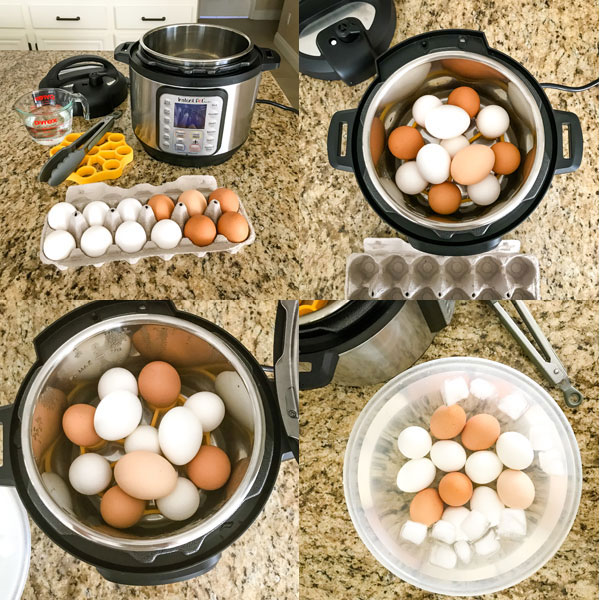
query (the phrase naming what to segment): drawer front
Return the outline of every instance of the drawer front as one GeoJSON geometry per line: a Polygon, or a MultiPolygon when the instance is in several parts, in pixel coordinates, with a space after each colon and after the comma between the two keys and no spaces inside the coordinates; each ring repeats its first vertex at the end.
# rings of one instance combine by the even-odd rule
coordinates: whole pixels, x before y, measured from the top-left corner
{"type": "Polygon", "coordinates": [[[43,32],[36,32],[36,45],[38,50],[57,50],[88,51],[113,50],[114,46],[114,39],[111,34],[105,33],[84,34],[83,32],[79,35],[71,31],[43,32]]]}
{"type": "Polygon", "coordinates": [[[25,26],[21,5],[9,4],[0,4],[1,24],[3,28],[24,28],[25,26]]]}
{"type": "Polygon", "coordinates": [[[101,29],[107,29],[108,25],[108,10],[105,6],[97,5],[88,5],[82,6],[83,2],[78,5],[30,5],[30,13],[33,26],[36,29],[92,29],[96,30],[101,29]]]}
{"type": "Polygon", "coordinates": [[[115,20],[117,29],[141,29],[146,30],[166,24],[181,23],[188,23],[194,21],[194,8],[190,5],[170,5],[166,3],[163,6],[120,5],[115,7],[115,20]]]}
{"type": "Polygon", "coordinates": [[[29,46],[27,36],[24,32],[18,32],[14,30],[0,30],[0,50],[30,50],[29,46]]]}

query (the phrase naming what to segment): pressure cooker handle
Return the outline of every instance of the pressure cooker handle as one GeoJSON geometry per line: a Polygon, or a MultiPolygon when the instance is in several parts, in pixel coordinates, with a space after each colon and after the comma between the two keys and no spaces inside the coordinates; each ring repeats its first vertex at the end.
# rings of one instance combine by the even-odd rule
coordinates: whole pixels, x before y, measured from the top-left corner
{"type": "Polygon", "coordinates": [[[583,153],[583,138],[581,126],[579,119],[574,113],[558,110],[553,110],[556,127],[558,142],[558,154],[555,171],[555,174],[561,174],[573,172],[577,170],[581,164],[583,153]],[[565,126],[567,128],[568,148],[565,148],[563,144],[563,130],[565,126]]]}
{"type": "Polygon", "coordinates": [[[332,351],[324,351],[300,356],[300,365],[307,364],[311,364],[311,371],[299,371],[299,381],[300,389],[305,390],[323,387],[329,384],[333,379],[339,358],[338,354],[332,351]]]}
{"type": "Polygon", "coordinates": [[[354,120],[356,116],[356,109],[350,109],[336,112],[332,117],[329,128],[327,142],[327,146],[328,158],[331,166],[339,170],[354,172],[354,167],[350,151],[353,126],[354,120]],[[344,125],[346,125],[347,133],[345,143],[345,147],[342,147],[344,141],[343,136],[344,125]]]}
{"type": "Polygon", "coordinates": [[[114,51],[114,58],[118,61],[129,65],[129,60],[130,56],[129,52],[131,47],[136,42],[123,42],[116,47],[114,51]]]}
{"type": "Polygon", "coordinates": [[[257,49],[260,53],[262,57],[261,62],[261,71],[266,71],[278,69],[281,61],[280,56],[275,50],[269,48],[257,47],[257,49]]]}
{"type": "Polygon", "coordinates": [[[102,300],[88,303],[66,314],[57,320],[40,333],[34,340],[34,345],[38,358],[43,361],[47,360],[53,353],[76,334],[88,327],[109,318],[122,315],[124,312],[144,314],[150,313],[155,314],[163,314],[169,316],[176,316],[178,312],[173,303],[168,300],[139,301],[135,300],[117,301],[106,301],[102,300]]]}
{"type": "MultiPolygon", "coordinates": [[[[113,76],[115,76],[117,72],[115,67],[108,59],[95,55],[79,55],[66,58],[52,67],[44,79],[53,80],[60,80],[60,73],[75,65],[84,66],[90,66],[94,64],[104,65],[106,74],[113,76]]],[[[71,79],[68,75],[62,81],[63,84],[71,79]]],[[[73,78],[79,76],[73,74],[73,78]]]]}
{"type": "Polygon", "coordinates": [[[11,463],[9,456],[10,448],[10,426],[14,409],[14,403],[9,405],[0,407],[0,423],[2,426],[2,437],[3,441],[2,448],[2,464],[0,467],[0,486],[14,486],[15,484],[11,463]]]}

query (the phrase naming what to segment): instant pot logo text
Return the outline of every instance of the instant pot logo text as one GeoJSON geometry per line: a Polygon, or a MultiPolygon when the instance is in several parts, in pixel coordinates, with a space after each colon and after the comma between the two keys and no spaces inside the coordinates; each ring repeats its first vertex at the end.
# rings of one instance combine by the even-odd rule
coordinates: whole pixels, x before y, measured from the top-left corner
{"type": "Polygon", "coordinates": [[[188,104],[195,103],[204,103],[205,98],[195,97],[178,97],[176,102],[185,103],[190,103],[188,104]]]}

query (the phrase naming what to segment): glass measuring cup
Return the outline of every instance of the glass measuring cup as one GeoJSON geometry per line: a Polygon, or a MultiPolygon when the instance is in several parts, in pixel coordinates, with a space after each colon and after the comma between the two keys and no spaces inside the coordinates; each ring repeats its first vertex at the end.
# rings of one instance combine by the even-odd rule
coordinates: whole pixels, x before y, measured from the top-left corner
{"type": "Polygon", "coordinates": [[[84,118],[89,120],[89,105],[87,100],[83,95],[58,88],[47,88],[33,91],[23,95],[14,103],[13,108],[19,115],[33,140],[42,145],[56,145],[67,135],[72,131],[73,106],[76,101],[82,105],[84,118]]]}

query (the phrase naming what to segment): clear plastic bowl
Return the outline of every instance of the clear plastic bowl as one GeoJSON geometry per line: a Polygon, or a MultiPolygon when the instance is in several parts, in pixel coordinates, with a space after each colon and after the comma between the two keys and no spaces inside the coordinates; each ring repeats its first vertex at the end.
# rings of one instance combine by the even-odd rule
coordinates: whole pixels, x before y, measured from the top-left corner
{"type": "MultiPolygon", "coordinates": [[[[344,492],[351,519],[361,539],[379,562],[402,580],[430,592],[456,596],[489,594],[510,587],[527,578],[544,565],[558,550],[571,528],[579,506],[582,482],[582,474],[579,450],[571,427],[554,399],[541,387],[525,375],[502,364],[478,358],[462,357],[435,360],[414,367],[397,376],[378,391],[361,412],[350,435],[344,462],[344,492]],[[402,539],[399,531],[409,516],[409,503],[415,495],[401,492],[396,485],[397,472],[406,459],[397,451],[398,434],[408,425],[419,425],[429,429],[429,417],[442,402],[440,391],[443,380],[456,376],[485,378],[497,387],[499,399],[517,390],[528,402],[528,410],[515,421],[499,410],[498,399],[483,401],[471,397],[461,403],[468,417],[483,411],[498,417],[502,431],[517,431],[527,436],[534,426],[548,433],[552,445],[544,459],[545,472],[540,465],[540,452],[536,452],[532,465],[526,469],[536,488],[535,501],[527,511],[527,535],[521,542],[502,539],[500,551],[492,557],[483,558],[476,555],[467,567],[458,562],[456,568],[448,570],[429,564],[429,556],[432,542],[430,536],[419,546],[402,539]]],[[[438,470],[434,486],[443,474],[438,470]]]]}

